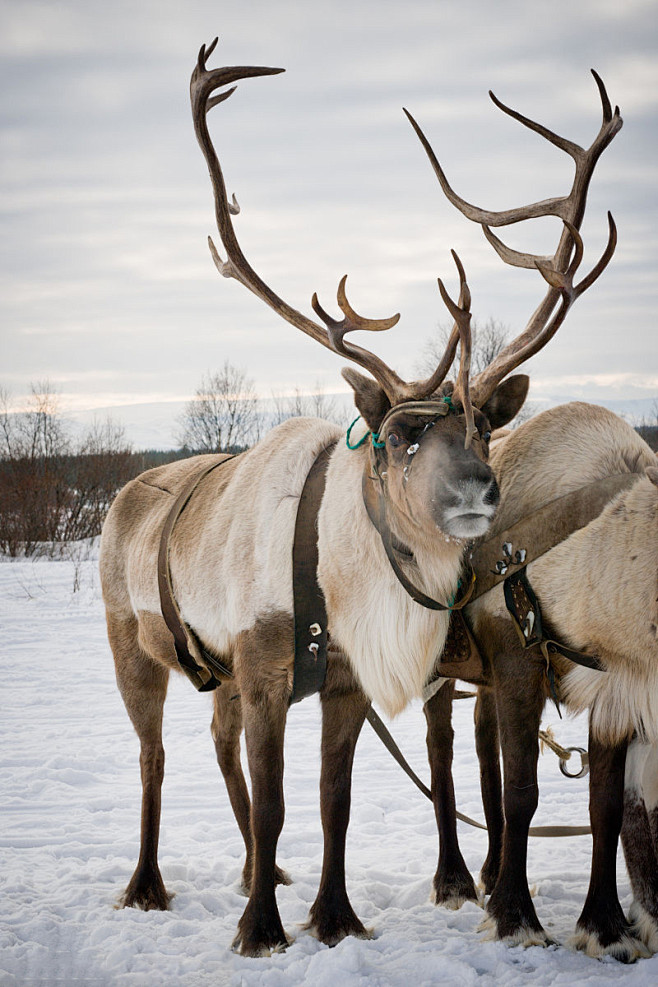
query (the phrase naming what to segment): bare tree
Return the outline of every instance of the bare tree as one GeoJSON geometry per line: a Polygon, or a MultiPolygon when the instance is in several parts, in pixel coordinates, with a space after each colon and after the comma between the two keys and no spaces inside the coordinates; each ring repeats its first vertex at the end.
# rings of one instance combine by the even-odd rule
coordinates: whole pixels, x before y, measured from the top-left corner
{"type": "Polygon", "coordinates": [[[271,425],[275,426],[292,417],[307,417],[320,418],[341,424],[344,417],[335,399],[327,397],[322,386],[317,383],[314,392],[309,394],[303,394],[298,386],[294,389],[294,394],[286,396],[276,392],[272,392],[273,413],[271,419],[271,425]]]}
{"type": "MultiPolygon", "coordinates": [[[[484,323],[472,322],[471,327],[472,338],[471,369],[474,374],[479,374],[492,363],[494,359],[507,345],[509,330],[503,323],[490,317],[484,323]]],[[[435,334],[426,342],[418,368],[419,373],[429,373],[436,365],[437,361],[445,351],[452,331],[452,324],[439,323],[435,334]]],[[[532,417],[533,412],[526,402],[508,428],[515,428],[532,417]]],[[[455,360],[457,364],[460,357],[460,346],[458,345],[455,360]]]]}
{"type": "MultiPolygon", "coordinates": [[[[490,317],[486,322],[482,323],[473,320],[471,324],[472,343],[471,362],[471,373],[477,374],[483,371],[504,348],[507,342],[509,330],[504,324],[490,317]]],[[[445,351],[452,332],[452,324],[439,323],[435,333],[425,344],[419,367],[420,372],[430,372],[436,365],[437,361],[445,351]]],[[[457,366],[460,358],[460,346],[458,346],[455,361],[457,366]]]]}
{"type": "Polygon", "coordinates": [[[204,375],[194,397],[187,405],[179,420],[179,440],[182,445],[197,452],[217,452],[246,447],[258,440],[260,432],[260,418],[258,410],[258,403],[253,380],[247,377],[246,372],[226,361],[220,371],[204,375]]]}
{"type": "Polygon", "coordinates": [[[95,420],[81,439],[76,451],[76,455],[70,459],[68,475],[69,485],[69,500],[67,509],[61,521],[61,540],[74,541],[94,537],[100,533],[103,521],[111,503],[119,490],[136,473],[131,444],[127,441],[124,428],[108,415],[103,421],[95,420]]]}
{"type": "Polygon", "coordinates": [[[130,447],[121,428],[110,420],[94,423],[77,445],[72,443],[60,413],[58,396],[48,381],[32,385],[26,407],[13,411],[8,393],[0,390],[0,550],[13,555],[49,551],[57,541],[77,541],[98,535],[107,509],[118,491],[136,471],[130,447]]]}

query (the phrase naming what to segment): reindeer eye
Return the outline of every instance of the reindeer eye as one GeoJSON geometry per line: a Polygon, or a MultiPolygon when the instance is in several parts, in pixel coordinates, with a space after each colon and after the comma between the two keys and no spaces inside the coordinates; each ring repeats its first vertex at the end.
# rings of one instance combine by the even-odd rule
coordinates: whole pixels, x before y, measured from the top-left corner
{"type": "Polygon", "coordinates": [[[485,442],[489,442],[491,438],[491,431],[488,430],[483,433],[482,437],[485,442]]]}
{"type": "Polygon", "coordinates": [[[387,436],[389,444],[395,449],[401,445],[403,440],[400,437],[396,432],[389,432],[388,436],[387,436]]]}

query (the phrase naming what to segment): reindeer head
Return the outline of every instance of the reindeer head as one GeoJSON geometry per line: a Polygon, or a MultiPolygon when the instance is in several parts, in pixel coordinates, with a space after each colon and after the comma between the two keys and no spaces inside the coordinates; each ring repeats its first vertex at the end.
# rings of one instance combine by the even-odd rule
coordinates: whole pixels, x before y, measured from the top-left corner
{"type": "Polygon", "coordinates": [[[526,397],[529,379],[524,374],[504,379],[517,366],[540,349],[554,335],[574,300],[599,276],[615,250],[616,235],[611,216],[608,246],[594,270],[576,286],[572,281],[584,253],[578,229],[582,221],[588,185],[597,159],[622,124],[617,109],[613,115],[602,83],[595,73],[603,104],[604,119],[601,131],[588,152],[495,101],[503,110],[571,154],[576,163],[576,175],[570,196],[494,214],[467,204],[453,193],[424,135],[411,116],[407,114],[421,140],[447,196],[467,216],[480,222],[488,239],[506,263],[537,269],[548,284],[548,293],[522,333],[495,358],[487,369],[470,381],[470,294],[461,262],[453,251],[460,278],[459,301],[453,301],[439,278],[440,293],[455,322],[445,353],[431,377],[408,383],[370,351],[344,338],[353,330],[383,331],[394,327],[400,316],[371,320],[358,315],[347,301],[345,276],[338,287],[338,304],[344,318],[337,320],[327,314],[314,294],[311,305],[324,327],[281,300],[250,266],[238,244],[231,217],[240,211],[234,196],[229,204],[221,168],[208,131],[207,111],[233,94],[235,87],[213,96],[217,89],[243,78],[281,73],[282,69],[259,67],[231,67],[208,70],[205,65],[218,40],[207,49],[202,46],[191,80],[191,100],[196,135],[208,165],[214,194],[217,226],[229,259],[222,261],[211,239],[209,243],[214,261],[222,276],[235,278],[287,320],[320,343],[367,370],[373,377],[367,377],[348,367],[342,374],[355,391],[355,402],[372,434],[367,473],[375,478],[404,527],[430,527],[462,539],[485,533],[498,499],[497,485],[487,464],[489,433],[514,418],[526,397]],[[554,257],[539,257],[510,250],[488,228],[544,215],[559,215],[565,226],[554,257]],[[446,380],[460,343],[460,368],[454,383],[446,380]]]}

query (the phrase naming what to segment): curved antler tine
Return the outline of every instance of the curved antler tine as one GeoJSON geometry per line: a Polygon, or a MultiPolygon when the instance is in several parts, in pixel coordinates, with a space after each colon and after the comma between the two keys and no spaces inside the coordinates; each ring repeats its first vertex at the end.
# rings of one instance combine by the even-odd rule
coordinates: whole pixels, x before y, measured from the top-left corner
{"type": "Polygon", "coordinates": [[[338,327],[341,323],[337,320],[333,319],[320,304],[317,293],[315,291],[311,300],[311,305],[316,314],[318,315],[328,328],[333,328],[338,327]]]}
{"type": "MultiPolygon", "coordinates": [[[[590,71],[594,78],[599,91],[602,105],[603,121],[605,123],[609,123],[613,116],[610,102],[605,85],[596,70],[592,69],[590,71]]],[[[619,107],[615,106],[615,114],[619,115],[619,107]]]]}
{"type": "Polygon", "coordinates": [[[455,394],[461,400],[466,421],[465,448],[469,449],[473,437],[477,431],[474,424],[473,408],[470,395],[469,377],[471,360],[471,350],[472,344],[470,323],[471,317],[470,308],[471,298],[463,266],[456,252],[452,250],[451,252],[460,276],[460,305],[456,304],[449,295],[442,280],[438,278],[438,284],[442,299],[455,321],[455,328],[458,332],[461,345],[459,373],[456,381],[455,394]]]}
{"type": "Polygon", "coordinates": [[[370,331],[383,331],[391,328],[396,325],[400,318],[400,313],[397,313],[391,317],[383,319],[371,319],[358,315],[351,306],[347,299],[345,288],[347,275],[344,275],[339,284],[337,291],[337,302],[347,321],[350,325],[346,331],[350,331],[353,329],[362,329],[370,331]]]}
{"type": "Polygon", "coordinates": [[[574,253],[567,270],[567,276],[572,280],[582,260],[584,252],[584,246],[583,241],[578,229],[568,220],[563,220],[564,224],[573,239],[574,247],[574,253]]]}
{"type": "Polygon", "coordinates": [[[609,235],[606,247],[600,259],[592,270],[574,289],[575,298],[579,296],[593,284],[605,269],[610,261],[615,251],[617,243],[617,229],[613,218],[610,212],[608,212],[609,235]]]}
{"type": "Polygon", "coordinates": [[[208,111],[215,106],[229,98],[236,90],[238,86],[233,86],[228,90],[213,97],[208,97],[206,104],[206,110],[208,111]]]}
{"type": "Polygon", "coordinates": [[[206,45],[202,45],[199,55],[199,59],[203,58],[203,63],[204,67],[207,60],[213,53],[218,43],[219,38],[217,35],[206,50],[206,45]]]}
{"type": "Polygon", "coordinates": [[[493,92],[489,89],[489,95],[494,104],[503,112],[519,122],[524,126],[543,137],[556,146],[568,153],[572,158],[576,159],[584,153],[584,149],[578,145],[559,135],[508,106],[498,99],[493,92]]]}
{"type": "Polygon", "coordinates": [[[552,256],[542,255],[536,255],[524,252],[517,251],[507,245],[493,233],[491,229],[485,224],[480,224],[486,238],[503,261],[512,266],[528,269],[532,269],[538,264],[536,262],[549,263],[553,260],[552,256]]]}
{"type": "Polygon", "coordinates": [[[242,280],[239,276],[236,269],[229,258],[225,263],[219,254],[211,237],[208,235],[208,244],[211,255],[216,268],[221,275],[226,278],[233,278],[240,281],[242,280]]]}
{"type": "Polygon", "coordinates": [[[389,329],[396,325],[400,317],[399,313],[387,319],[371,319],[358,315],[351,306],[347,298],[345,288],[347,275],[344,275],[339,284],[337,291],[337,302],[344,315],[343,319],[339,321],[332,318],[323,308],[320,304],[316,293],[312,296],[311,305],[316,313],[326,325],[332,346],[336,351],[349,356],[350,352],[344,347],[343,338],[346,333],[356,330],[381,331],[389,329]]]}

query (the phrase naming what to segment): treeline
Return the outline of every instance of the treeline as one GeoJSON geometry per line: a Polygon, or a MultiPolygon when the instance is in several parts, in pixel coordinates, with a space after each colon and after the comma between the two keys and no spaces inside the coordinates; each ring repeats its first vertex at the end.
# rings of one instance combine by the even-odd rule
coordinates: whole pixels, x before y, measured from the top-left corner
{"type": "MultiPolygon", "coordinates": [[[[259,411],[252,382],[228,363],[217,374],[207,376],[179,419],[179,449],[134,451],[122,428],[110,418],[94,424],[76,440],[70,436],[59,410],[57,397],[48,384],[33,385],[27,407],[19,412],[11,411],[7,394],[0,390],[0,552],[13,556],[53,552],[58,543],[80,542],[99,535],[110,504],[120,489],[130,480],[149,469],[200,453],[239,452],[255,443],[266,430],[290,417],[305,416],[328,418],[343,424],[341,408],[322,394],[282,396],[272,395],[272,409],[265,418],[259,411]]],[[[658,451],[658,402],[653,417],[637,426],[637,431],[654,451],[658,451]]]]}
{"type": "Polygon", "coordinates": [[[82,436],[72,437],[59,408],[57,395],[47,382],[33,385],[26,405],[20,412],[12,409],[8,394],[0,390],[0,552],[11,556],[54,553],[57,544],[78,542],[98,536],[111,502],[122,487],[145,470],[200,453],[229,452],[237,454],[256,442],[269,428],[287,418],[302,415],[333,417],[336,409],[321,394],[307,397],[297,392],[291,397],[272,396],[273,410],[266,416],[259,412],[252,381],[228,363],[218,373],[204,377],[202,384],[179,420],[179,449],[134,451],[122,427],[110,418],[94,423],[82,436]]]}

